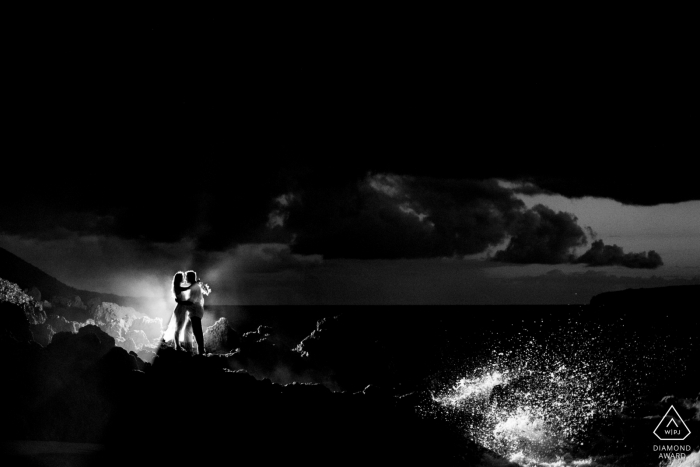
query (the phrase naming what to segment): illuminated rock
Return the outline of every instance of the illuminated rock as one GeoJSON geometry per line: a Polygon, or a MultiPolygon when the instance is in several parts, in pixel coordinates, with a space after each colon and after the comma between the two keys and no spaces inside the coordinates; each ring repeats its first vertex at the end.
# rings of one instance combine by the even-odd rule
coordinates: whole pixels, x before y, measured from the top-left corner
{"type": "Polygon", "coordinates": [[[143,330],[130,330],[126,333],[125,338],[128,342],[129,340],[133,341],[135,349],[127,349],[137,351],[144,347],[145,345],[149,345],[150,341],[143,330]]]}
{"type": "Polygon", "coordinates": [[[162,322],[161,318],[151,318],[147,316],[141,316],[141,317],[134,318],[128,331],[142,331],[148,340],[148,344],[156,344],[162,334],[162,322]]]}
{"type": "Polygon", "coordinates": [[[204,345],[208,352],[226,352],[238,348],[241,343],[241,337],[229,324],[226,318],[221,318],[211,326],[207,328],[204,334],[204,345]]]}

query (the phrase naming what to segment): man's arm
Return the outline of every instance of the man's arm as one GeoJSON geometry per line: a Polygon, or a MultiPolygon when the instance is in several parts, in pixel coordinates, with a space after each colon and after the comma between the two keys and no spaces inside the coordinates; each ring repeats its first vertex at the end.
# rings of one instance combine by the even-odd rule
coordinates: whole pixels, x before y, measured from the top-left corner
{"type": "MultiPolygon", "coordinates": [[[[188,305],[194,305],[194,303],[189,300],[182,300],[176,297],[175,299],[176,303],[188,305]]],[[[185,287],[180,286],[179,289],[178,296],[180,292],[187,290],[188,290],[195,284],[191,284],[185,287]]]]}

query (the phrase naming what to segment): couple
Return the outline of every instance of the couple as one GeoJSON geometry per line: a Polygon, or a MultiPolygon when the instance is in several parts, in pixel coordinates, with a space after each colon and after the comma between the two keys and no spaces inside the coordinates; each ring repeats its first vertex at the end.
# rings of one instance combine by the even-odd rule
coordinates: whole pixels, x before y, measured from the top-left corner
{"type": "Polygon", "coordinates": [[[165,341],[173,341],[176,349],[181,351],[183,342],[186,348],[192,346],[192,332],[196,340],[199,354],[205,354],[202,326],[201,322],[204,312],[203,308],[204,302],[203,295],[209,295],[212,289],[206,284],[202,284],[195,271],[190,270],[185,273],[178,271],[173,278],[172,289],[177,305],[174,310],[167,330],[164,336],[165,341]]]}

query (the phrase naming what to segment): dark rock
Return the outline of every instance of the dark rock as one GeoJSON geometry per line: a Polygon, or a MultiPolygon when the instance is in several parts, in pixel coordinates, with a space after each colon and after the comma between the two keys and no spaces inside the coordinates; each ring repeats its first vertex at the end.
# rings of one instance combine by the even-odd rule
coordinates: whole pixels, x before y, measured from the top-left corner
{"type": "Polygon", "coordinates": [[[241,344],[241,337],[229,324],[226,318],[221,318],[212,325],[213,326],[208,327],[204,333],[204,344],[207,351],[215,353],[228,352],[239,347],[241,344]]]}
{"type": "Polygon", "coordinates": [[[51,341],[54,335],[58,332],[62,332],[77,333],[80,327],[79,323],[68,321],[63,317],[55,315],[50,315],[44,323],[31,326],[31,331],[34,341],[46,347],[51,341]]]}
{"type": "Polygon", "coordinates": [[[66,320],[74,322],[83,323],[90,319],[91,319],[91,315],[86,308],[80,308],[68,307],[60,306],[55,304],[50,310],[51,314],[64,317],[66,320]]]}
{"type": "Polygon", "coordinates": [[[50,343],[54,333],[50,326],[45,323],[41,324],[30,326],[31,335],[33,340],[42,346],[46,346],[50,343]]]}
{"type": "Polygon", "coordinates": [[[368,385],[363,389],[362,393],[367,396],[375,398],[379,398],[390,399],[392,396],[390,392],[379,386],[375,385],[368,385]]]}
{"type": "Polygon", "coordinates": [[[72,296],[66,296],[56,295],[51,298],[51,303],[57,308],[67,308],[86,309],[87,307],[83,302],[80,296],[76,295],[72,296]]]}
{"type": "Polygon", "coordinates": [[[41,298],[41,293],[39,289],[35,286],[34,286],[26,293],[34,299],[34,301],[39,303],[42,301],[41,298]]]}
{"type": "Polygon", "coordinates": [[[155,359],[156,355],[156,353],[153,349],[147,348],[149,349],[142,348],[141,350],[137,351],[136,352],[137,356],[141,359],[146,362],[151,362],[155,359]]]}
{"type": "Polygon", "coordinates": [[[692,305],[697,303],[698,297],[700,297],[700,285],[684,285],[682,286],[676,286],[636,289],[629,289],[621,291],[601,293],[591,298],[590,304],[597,306],[643,306],[647,307],[652,306],[667,307],[673,305],[692,305]]]}
{"type": "Polygon", "coordinates": [[[114,338],[110,336],[103,331],[98,327],[94,325],[87,325],[79,329],[78,334],[80,336],[91,334],[97,336],[100,343],[100,347],[99,350],[100,356],[105,354],[108,351],[115,347],[115,342],[114,338]]]}
{"type": "Polygon", "coordinates": [[[39,302],[29,305],[29,304],[24,307],[25,312],[27,316],[28,320],[31,325],[36,325],[44,323],[47,319],[47,314],[43,309],[43,305],[39,302]]]}
{"type": "Polygon", "coordinates": [[[21,289],[19,285],[13,282],[0,278],[0,303],[4,303],[19,306],[24,312],[30,325],[41,324],[46,320],[46,315],[44,311],[41,302],[36,300],[25,291],[21,289]]]}
{"type": "Polygon", "coordinates": [[[24,311],[22,306],[7,302],[0,302],[0,333],[5,334],[11,338],[23,342],[27,342],[32,340],[32,336],[30,328],[30,324],[24,311]]]}
{"type": "MultiPolygon", "coordinates": [[[[305,465],[365,465],[417,462],[428,465],[468,465],[475,459],[465,447],[464,438],[445,424],[424,422],[409,405],[398,407],[384,390],[367,388],[364,394],[333,393],[322,385],[297,383],[280,386],[268,380],[259,381],[245,371],[230,371],[225,355],[195,356],[166,347],[160,349],[151,366],[132,353],[114,345],[114,339],[92,324],[81,328],[77,334],[57,332],[48,348],[20,351],[37,355],[43,363],[35,364],[34,386],[42,389],[40,393],[25,397],[20,408],[12,412],[12,419],[22,424],[22,434],[35,439],[106,443],[107,451],[98,465],[122,465],[129,459],[145,465],[191,462],[208,463],[217,461],[218,449],[172,449],[174,427],[183,426],[195,434],[200,429],[210,447],[233,442],[244,447],[235,454],[239,461],[273,464],[304,461],[305,465]],[[163,427],[148,430],[148,443],[134,443],[134,427],[148,420],[159,420],[163,427]]],[[[250,346],[267,345],[255,339],[250,346]]]]}
{"type": "Polygon", "coordinates": [[[80,327],[78,323],[73,321],[70,321],[63,317],[55,314],[48,317],[46,323],[49,327],[50,326],[54,333],[61,332],[66,332],[77,333],[80,327]]]}
{"type": "Polygon", "coordinates": [[[131,351],[128,354],[134,357],[138,368],[137,369],[141,371],[145,371],[147,369],[147,365],[135,352],[131,351]]]}
{"type": "Polygon", "coordinates": [[[116,374],[129,372],[133,370],[140,370],[136,356],[131,354],[121,347],[115,346],[108,350],[101,360],[102,370],[109,373],[113,376],[116,374]]]}

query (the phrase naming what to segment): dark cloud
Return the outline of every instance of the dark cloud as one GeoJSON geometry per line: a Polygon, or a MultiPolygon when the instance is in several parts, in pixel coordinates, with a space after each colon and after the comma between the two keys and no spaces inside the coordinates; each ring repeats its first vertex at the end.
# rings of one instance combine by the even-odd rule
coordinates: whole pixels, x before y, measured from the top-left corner
{"type": "Polygon", "coordinates": [[[521,214],[511,232],[512,236],[505,250],[499,251],[494,255],[494,260],[516,263],[532,263],[555,264],[572,262],[575,257],[571,250],[587,243],[586,235],[583,230],[577,223],[577,218],[571,214],[563,212],[556,212],[543,205],[537,205],[521,214]]]}
{"type": "MultiPolygon", "coordinates": [[[[51,161],[35,176],[26,176],[27,186],[15,193],[7,184],[0,187],[3,197],[12,200],[4,210],[0,233],[47,240],[80,235],[114,236],[122,239],[171,243],[193,238],[197,248],[205,250],[224,250],[234,245],[254,241],[273,241],[266,229],[266,223],[275,197],[283,193],[286,186],[281,172],[258,164],[237,163],[224,167],[192,155],[182,160],[158,160],[125,156],[117,166],[99,174],[85,173],[78,179],[64,161],[51,161]]],[[[24,170],[16,166],[19,161],[12,161],[7,171],[25,177],[24,170]]]]}
{"type": "MultiPolygon", "coordinates": [[[[274,261],[255,263],[264,270],[271,264],[289,266],[298,262],[291,254],[322,255],[327,258],[418,258],[459,256],[482,253],[508,241],[506,249],[493,257],[498,261],[553,264],[572,261],[572,249],[585,244],[586,235],[573,216],[554,212],[542,206],[527,210],[516,194],[544,192],[530,181],[500,182],[495,179],[460,179],[365,172],[357,161],[344,166],[295,167],[290,161],[276,165],[270,161],[260,160],[223,167],[203,159],[191,157],[183,162],[163,161],[156,177],[153,164],[140,164],[128,158],[103,176],[80,181],[60,179],[61,171],[53,172],[54,178],[43,172],[33,187],[7,206],[0,233],[47,241],[93,235],[139,242],[146,248],[154,243],[166,246],[187,243],[194,252],[226,252],[241,244],[291,244],[290,256],[277,257],[274,261]]],[[[627,254],[617,264],[633,267],[646,267],[655,260],[627,254]]],[[[589,237],[596,238],[589,228],[589,237]]],[[[267,256],[260,250],[259,258],[267,256]]]]}
{"type": "MultiPolygon", "coordinates": [[[[380,174],[368,174],[358,179],[325,179],[301,186],[297,190],[280,197],[268,220],[271,229],[283,232],[291,240],[292,251],[303,254],[320,254],[327,258],[345,258],[372,259],[449,257],[483,253],[507,241],[506,247],[492,256],[495,261],[526,264],[533,263],[551,264],[572,263],[577,260],[575,250],[587,244],[588,238],[597,239],[596,233],[589,227],[580,226],[575,216],[565,212],[557,212],[541,204],[529,209],[516,196],[520,189],[537,190],[536,185],[499,182],[495,180],[460,180],[380,174]]],[[[658,263],[656,254],[623,254],[619,253],[613,263],[629,267],[646,267],[658,263]]],[[[582,262],[589,262],[594,252],[584,256],[582,262]]]]}
{"type": "Polygon", "coordinates": [[[640,253],[624,253],[623,249],[616,245],[605,245],[602,240],[597,240],[592,243],[591,248],[574,262],[587,264],[589,266],[610,266],[617,265],[631,268],[650,269],[654,269],[664,265],[660,255],[653,250],[648,252],[640,253]]]}
{"type": "Polygon", "coordinates": [[[289,204],[285,226],[293,235],[293,251],[304,254],[317,253],[329,258],[412,258],[476,254],[502,241],[524,205],[511,191],[500,186],[496,181],[450,180],[375,174],[345,184],[339,187],[334,184],[323,184],[294,193],[294,201],[289,204]]]}

